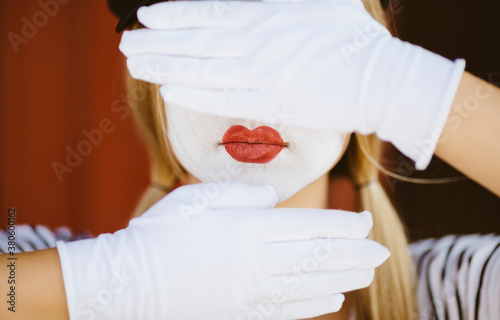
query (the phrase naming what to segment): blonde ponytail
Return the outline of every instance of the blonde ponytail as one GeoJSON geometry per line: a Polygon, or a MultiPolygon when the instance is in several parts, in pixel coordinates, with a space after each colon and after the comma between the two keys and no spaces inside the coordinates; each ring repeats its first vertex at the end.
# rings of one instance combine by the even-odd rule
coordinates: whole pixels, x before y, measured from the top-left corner
{"type": "Polygon", "coordinates": [[[376,269],[374,281],[369,287],[358,292],[358,319],[387,320],[415,319],[417,314],[415,287],[415,275],[408,251],[408,243],[405,230],[395,210],[378,180],[378,172],[365,155],[362,148],[369,151],[375,160],[379,158],[380,142],[375,136],[363,136],[357,135],[355,144],[349,148],[347,158],[350,174],[353,180],[359,187],[357,191],[357,211],[367,210],[372,213],[374,223],[369,238],[387,247],[391,253],[391,257],[380,267],[376,269]]]}

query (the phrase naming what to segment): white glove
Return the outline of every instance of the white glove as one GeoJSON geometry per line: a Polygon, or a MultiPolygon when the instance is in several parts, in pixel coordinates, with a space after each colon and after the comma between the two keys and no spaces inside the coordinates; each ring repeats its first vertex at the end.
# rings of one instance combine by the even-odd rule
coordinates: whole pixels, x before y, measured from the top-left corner
{"type": "Polygon", "coordinates": [[[165,101],[200,111],[226,116],[273,122],[277,119],[291,125],[333,129],[346,132],[357,131],[364,134],[375,133],[382,139],[390,141],[405,154],[415,160],[417,169],[424,169],[430,161],[450,108],[465,66],[465,60],[450,61],[424,49],[395,38],[365,10],[361,0],[312,0],[303,2],[209,1],[184,1],[164,2],[138,9],[138,20],[149,29],[124,32],[119,49],[128,57],[128,67],[133,77],[162,85],[161,92],[165,101]]]}
{"type": "Polygon", "coordinates": [[[371,214],[332,210],[294,209],[272,209],[278,197],[272,187],[233,183],[222,185],[210,183],[181,187],[157,203],[141,217],[132,219],[128,227],[113,234],[103,234],[95,239],[57,243],[71,319],[222,319],[294,319],[307,318],[337,311],[342,306],[344,292],[368,286],[372,280],[375,268],[385,261],[390,254],[386,248],[365,238],[372,226],[371,214]]]}

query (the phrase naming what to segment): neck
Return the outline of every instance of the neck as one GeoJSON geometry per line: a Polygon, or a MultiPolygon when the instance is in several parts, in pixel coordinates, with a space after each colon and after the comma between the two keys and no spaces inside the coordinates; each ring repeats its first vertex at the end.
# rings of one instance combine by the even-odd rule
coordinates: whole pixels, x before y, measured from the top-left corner
{"type": "Polygon", "coordinates": [[[329,179],[328,174],[324,174],[324,175],[301,190],[288,199],[280,203],[275,207],[280,208],[301,208],[322,209],[326,209],[328,206],[328,189],[329,179]]]}

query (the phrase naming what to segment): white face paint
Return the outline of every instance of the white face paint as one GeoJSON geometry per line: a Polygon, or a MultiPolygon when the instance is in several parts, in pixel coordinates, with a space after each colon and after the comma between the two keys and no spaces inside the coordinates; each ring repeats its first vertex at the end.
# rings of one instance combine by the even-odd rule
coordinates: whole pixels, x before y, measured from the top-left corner
{"type": "MultiPolygon", "coordinates": [[[[278,123],[272,125],[252,120],[231,118],[201,113],[176,105],[167,105],[166,109],[168,136],[175,155],[185,169],[200,181],[205,182],[224,182],[229,180],[255,184],[268,184],[274,186],[278,192],[278,198],[280,202],[287,199],[329,171],[337,162],[342,154],[347,135],[338,132],[286,126],[278,123]],[[280,147],[274,147],[261,142],[268,142],[265,137],[274,136],[269,128],[266,134],[253,134],[246,132],[252,143],[256,142],[259,144],[239,143],[230,143],[222,145],[223,137],[231,126],[243,126],[251,130],[261,126],[267,126],[277,130],[286,146],[271,160],[272,156],[267,155],[266,151],[274,152],[279,151],[280,147]],[[248,163],[248,154],[255,160],[268,163],[248,163]],[[226,146],[232,149],[233,155],[240,160],[236,160],[226,150],[226,146]],[[249,153],[249,148],[256,148],[249,153]]],[[[236,137],[246,136],[239,129],[236,137]]],[[[233,137],[229,142],[235,142],[233,137]]]]}

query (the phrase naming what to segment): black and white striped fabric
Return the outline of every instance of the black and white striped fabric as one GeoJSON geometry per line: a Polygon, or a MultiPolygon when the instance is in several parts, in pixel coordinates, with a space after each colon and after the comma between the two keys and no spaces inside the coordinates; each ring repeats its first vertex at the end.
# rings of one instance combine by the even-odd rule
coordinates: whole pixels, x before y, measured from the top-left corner
{"type": "Polygon", "coordinates": [[[429,239],[414,243],[410,247],[410,252],[414,260],[418,275],[418,294],[420,314],[420,319],[424,320],[431,319],[442,319],[457,320],[461,319],[474,320],[500,320],[500,236],[492,235],[467,235],[459,236],[451,235],[438,239],[429,239]]]}
{"type": "MultiPolygon", "coordinates": [[[[450,320],[500,320],[500,236],[492,235],[467,235],[459,236],[451,235],[438,239],[428,239],[411,244],[410,251],[418,273],[418,294],[420,314],[419,320],[443,319],[450,320]]],[[[62,227],[54,230],[50,230],[44,226],[16,225],[16,252],[26,252],[55,247],[56,240],[71,241],[93,237],[87,233],[73,233],[68,228],[62,227]]],[[[0,253],[8,253],[8,236],[5,230],[0,230],[0,253]]]]}
{"type": "MultiPolygon", "coordinates": [[[[57,240],[72,241],[94,237],[89,233],[83,232],[79,233],[75,233],[66,227],[61,227],[54,230],[51,230],[46,227],[39,225],[31,226],[33,225],[17,225],[15,228],[15,253],[28,252],[50,248],[55,248],[57,240]]],[[[5,229],[0,229],[0,253],[9,253],[8,246],[8,235],[5,229]]]]}

